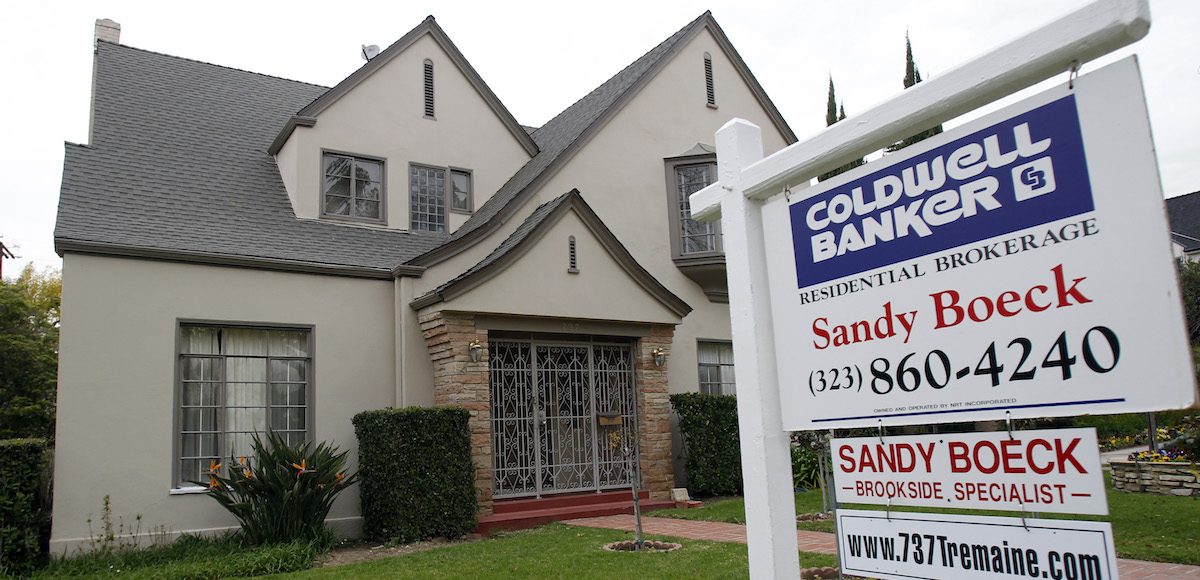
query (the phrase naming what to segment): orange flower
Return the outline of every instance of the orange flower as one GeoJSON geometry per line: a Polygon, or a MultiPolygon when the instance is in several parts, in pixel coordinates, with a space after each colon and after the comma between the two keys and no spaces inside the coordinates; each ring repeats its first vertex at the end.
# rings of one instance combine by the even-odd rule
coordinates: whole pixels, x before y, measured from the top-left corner
{"type": "Polygon", "coordinates": [[[222,464],[215,460],[211,460],[208,472],[210,475],[218,472],[222,466],[222,464]]]}
{"type": "Polygon", "coordinates": [[[215,489],[219,487],[219,481],[214,477],[210,477],[210,480],[209,485],[210,489],[215,489]]]}
{"type": "Polygon", "coordinates": [[[341,485],[345,479],[345,477],[346,477],[344,472],[341,472],[336,475],[336,478],[335,485],[341,485]]]}
{"type": "Polygon", "coordinates": [[[239,456],[238,460],[240,465],[245,466],[246,464],[246,456],[239,456]]]}
{"type": "Polygon", "coordinates": [[[243,476],[247,479],[254,479],[254,477],[253,473],[249,468],[245,468],[244,470],[243,468],[243,476]]]}
{"type": "Polygon", "coordinates": [[[302,459],[301,463],[297,464],[293,463],[292,466],[299,471],[303,472],[307,471],[307,459],[302,459]]]}

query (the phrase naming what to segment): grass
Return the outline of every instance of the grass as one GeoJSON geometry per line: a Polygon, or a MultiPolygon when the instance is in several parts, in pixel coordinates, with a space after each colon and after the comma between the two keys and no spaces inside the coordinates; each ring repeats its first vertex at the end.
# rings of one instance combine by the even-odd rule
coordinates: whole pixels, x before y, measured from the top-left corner
{"type": "MultiPolygon", "coordinates": [[[[363,579],[388,578],[424,579],[467,578],[570,578],[574,580],[640,577],[661,579],[724,578],[747,578],[747,547],[741,544],[686,540],[652,536],[647,538],[682,543],[683,549],[668,553],[618,553],[601,550],[603,544],[633,537],[627,532],[551,524],[539,528],[505,534],[484,540],[344,566],[317,569],[272,577],[304,579],[335,578],[363,579]]],[[[803,553],[801,557],[806,566],[836,566],[836,558],[830,555],[803,553]]]]}
{"type": "MultiPolygon", "coordinates": [[[[1042,514],[1043,518],[1108,521],[1112,524],[1115,546],[1120,557],[1152,561],[1200,565],[1200,498],[1167,496],[1126,492],[1113,489],[1109,480],[1107,494],[1110,512],[1108,516],[1091,516],[1060,514],[1042,514]]],[[[744,504],[742,498],[726,498],[708,502],[700,508],[655,511],[650,515],[694,520],[745,523],[744,504]]],[[[820,491],[811,490],[796,495],[796,514],[821,512],[820,491]]],[[[902,511],[937,512],[1014,517],[1014,512],[970,510],[906,508],[902,511]]],[[[797,528],[825,532],[834,532],[833,521],[798,522],[797,528]]],[[[873,510],[883,510],[883,506],[845,505],[849,508],[873,510]]]]}
{"type": "Polygon", "coordinates": [[[46,568],[34,574],[32,578],[68,578],[73,577],[94,578],[112,576],[135,579],[198,580],[243,576],[254,576],[308,569],[320,550],[307,542],[271,545],[251,549],[243,548],[235,537],[202,538],[197,536],[183,536],[171,544],[139,550],[135,549],[81,555],[67,559],[55,560],[46,568]]]}

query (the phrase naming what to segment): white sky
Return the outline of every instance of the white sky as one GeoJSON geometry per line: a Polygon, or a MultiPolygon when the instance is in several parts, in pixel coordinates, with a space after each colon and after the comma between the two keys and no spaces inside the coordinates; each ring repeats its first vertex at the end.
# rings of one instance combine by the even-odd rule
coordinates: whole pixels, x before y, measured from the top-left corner
{"type": "MultiPolygon", "coordinates": [[[[568,1],[306,2],[187,2],[94,0],[21,2],[4,7],[6,24],[0,31],[0,109],[4,116],[0,161],[0,238],[21,257],[4,265],[11,277],[27,262],[59,268],[52,240],[65,141],[87,142],[94,20],[108,17],[122,24],[122,44],[192,59],[330,86],[361,66],[360,44],[389,45],[431,13],[521,124],[540,125],[709,8],[801,140],[823,129],[828,74],[832,76],[850,117],[902,89],[905,29],[911,32],[916,62],[926,79],[1085,4],[1087,0],[913,1],[716,0],[709,2],[605,0],[586,4],[568,1]]],[[[1189,0],[1151,0],[1153,24],[1147,39],[1083,68],[1083,74],[1130,52],[1139,54],[1166,197],[1200,190],[1200,39],[1200,3],[1189,0]]]]}

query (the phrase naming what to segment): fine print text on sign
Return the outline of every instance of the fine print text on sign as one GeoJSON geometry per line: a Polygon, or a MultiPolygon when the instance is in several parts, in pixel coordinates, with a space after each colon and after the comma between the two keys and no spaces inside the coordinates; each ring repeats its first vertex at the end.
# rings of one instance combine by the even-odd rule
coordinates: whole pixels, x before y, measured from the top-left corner
{"type": "Polygon", "coordinates": [[[886,579],[936,579],[1047,578],[1118,578],[1110,523],[1103,522],[1030,519],[907,513],[848,510],[837,510],[839,551],[843,573],[886,579]]]}
{"type": "Polygon", "coordinates": [[[1095,429],[1064,429],[1023,431],[900,436],[835,439],[831,441],[837,502],[901,506],[918,506],[1104,515],[1108,512],[1095,429]]]}
{"type": "Polygon", "coordinates": [[[1132,57],[1077,79],[1072,90],[1063,85],[805,190],[800,199],[778,196],[765,203],[763,214],[776,337],[784,428],[794,430],[1144,411],[1191,406],[1196,397],[1157,171],[1136,59],[1132,57]]]}

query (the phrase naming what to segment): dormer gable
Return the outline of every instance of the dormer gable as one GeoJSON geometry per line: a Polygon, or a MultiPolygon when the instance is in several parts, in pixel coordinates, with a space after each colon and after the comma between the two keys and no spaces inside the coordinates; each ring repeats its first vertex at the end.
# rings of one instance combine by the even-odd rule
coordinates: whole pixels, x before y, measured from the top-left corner
{"type": "Polygon", "coordinates": [[[275,159],[297,217],[353,225],[448,234],[462,224],[518,169],[537,153],[538,148],[431,16],[338,84],[304,107],[285,124],[268,151],[275,159]]]}

